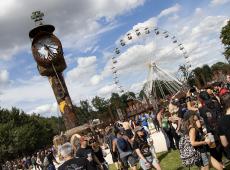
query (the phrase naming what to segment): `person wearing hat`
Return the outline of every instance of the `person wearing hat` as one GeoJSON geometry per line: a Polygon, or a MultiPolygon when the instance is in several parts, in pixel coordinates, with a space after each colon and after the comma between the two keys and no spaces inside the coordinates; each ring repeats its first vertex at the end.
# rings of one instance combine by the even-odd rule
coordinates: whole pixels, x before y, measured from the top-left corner
{"type": "Polygon", "coordinates": [[[157,158],[156,159],[156,155],[153,152],[153,150],[151,146],[152,145],[152,141],[147,139],[147,135],[144,133],[144,129],[140,126],[138,126],[134,129],[135,135],[133,144],[133,148],[137,154],[139,158],[139,162],[142,169],[145,170],[150,169],[153,167],[157,170],[161,170],[161,168],[157,158]]]}
{"type": "Polygon", "coordinates": [[[84,170],[96,170],[96,168],[90,165],[89,161],[87,159],[83,158],[74,158],[73,149],[71,144],[70,143],[66,143],[62,145],[59,150],[61,155],[62,155],[65,161],[62,165],[58,167],[58,170],[69,170],[73,169],[84,170]]]}

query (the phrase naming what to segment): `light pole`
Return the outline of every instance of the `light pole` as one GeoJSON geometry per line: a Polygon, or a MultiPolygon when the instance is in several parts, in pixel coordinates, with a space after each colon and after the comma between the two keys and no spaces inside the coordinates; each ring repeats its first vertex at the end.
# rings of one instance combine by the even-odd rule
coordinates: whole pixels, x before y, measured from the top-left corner
{"type": "Polygon", "coordinates": [[[62,45],[60,41],[53,33],[56,28],[52,25],[44,25],[42,21],[43,13],[39,11],[33,12],[31,17],[35,22],[36,27],[29,32],[29,36],[32,40],[32,44],[31,48],[34,58],[37,63],[37,68],[41,76],[45,76],[49,78],[48,79],[51,85],[62,115],[66,129],[68,130],[76,127],[76,116],[74,112],[72,102],[68,92],[62,72],[64,71],[67,66],[64,58],[63,53],[62,45]]]}

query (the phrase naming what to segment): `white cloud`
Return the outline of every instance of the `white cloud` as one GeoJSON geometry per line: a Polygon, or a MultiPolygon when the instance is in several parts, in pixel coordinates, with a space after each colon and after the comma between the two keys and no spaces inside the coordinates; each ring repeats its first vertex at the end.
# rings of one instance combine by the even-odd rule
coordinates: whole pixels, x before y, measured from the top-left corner
{"type": "Polygon", "coordinates": [[[0,59],[8,59],[22,51],[30,51],[29,46],[28,32],[34,25],[33,21],[31,21],[30,16],[32,12],[38,9],[45,13],[44,22],[55,25],[56,29],[56,33],[61,39],[64,47],[67,48],[76,49],[84,51],[86,46],[92,46],[96,45],[97,39],[96,37],[102,33],[115,28],[114,19],[115,17],[128,12],[144,4],[145,0],[127,0],[121,1],[113,0],[109,1],[105,0],[77,0],[79,1],[71,0],[66,1],[64,0],[48,0],[50,1],[42,0],[38,1],[22,0],[18,3],[14,0],[0,1],[0,23],[1,27],[0,38],[1,36],[0,48],[1,54],[0,59]],[[106,24],[99,23],[100,19],[106,19],[106,24]],[[14,14],[11,14],[13,10],[14,14]]]}
{"type": "Polygon", "coordinates": [[[211,5],[215,5],[213,6],[218,5],[222,5],[230,2],[230,0],[212,0],[211,3],[211,5]]]}
{"type": "Polygon", "coordinates": [[[33,113],[40,114],[41,116],[48,117],[53,116],[55,112],[57,114],[54,116],[60,116],[59,108],[57,107],[57,103],[52,103],[54,104],[46,104],[39,106],[32,110],[27,113],[31,114],[33,113]]]}
{"type": "Polygon", "coordinates": [[[164,17],[178,12],[181,8],[181,5],[177,4],[175,4],[175,5],[169,8],[163,10],[163,12],[162,10],[158,16],[158,18],[164,17]]]}
{"type": "Polygon", "coordinates": [[[11,11],[14,6],[14,2],[15,3],[17,2],[14,0],[8,0],[6,1],[0,1],[0,10],[1,8],[0,13],[0,17],[4,17],[7,13],[10,9],[11,11]]]}
{"type": "Polygon", "coordinates": [[[92,85],[97,85],[101,80],[103,78],[99,75],[94,75],[90,80],[90,81],[92,85]]]}
{"type": "Polygon", "coordinates": [[[77,66],[71,70],[67,72],[67,81],[73,82],[76,81],[80,81],[80,83],[83,83],[85,81],[89,82],[88,81],[93,74],[95,74],[97,64],[96,63],[97,59],[96,56],[91,56],[87,57],[79,57],[77,60],[77,66]]]}
{"type": "Polygon", "coordinates": [[[195,11],[195,15],[199,15],[198,16],[203,14],[203,12],[201,8],[196,8],[195,11]]]}
{"type": "Polygon", "coordinates": [[[196,26],[192,29],[192,36],[193,38],[202,37],[200,36],[204,37],[208,35],[209,36],[214,33],[220,32],[220,28],[224,26],[227,20],[227,17],[223,16],[207,16],[196,26]]]}
{"type": "Polygon", "coordinates": [[[0,85],[7,83],[9,80],[9,72],[6,70],[0,70],[0,85]]]}
{"type": "Polygon", "coordinates": [[[38,77],[35,79],[33,78],[29,80],[25,81],[18,81],[8,87],[4,88],[4,91],[2,91],[2,95],[0,96],[2,105],[9,108],[10,107],[15,106],[24,108],[28,108],[29,107],[25,104],[24,107],[22,103],[32,103],[38,101],[49,101],[50,99],[54,99],[52,88],[51,88],[47,79],[42,77],[38,77]]]}
{"type": "Polygon", "coordinates": [[[117,91],[117,86],[114,84],[110,85],[106,85],[98,90],[98,95],[106,97],[109,97],[113,91],[114,92],[117,91]]]}

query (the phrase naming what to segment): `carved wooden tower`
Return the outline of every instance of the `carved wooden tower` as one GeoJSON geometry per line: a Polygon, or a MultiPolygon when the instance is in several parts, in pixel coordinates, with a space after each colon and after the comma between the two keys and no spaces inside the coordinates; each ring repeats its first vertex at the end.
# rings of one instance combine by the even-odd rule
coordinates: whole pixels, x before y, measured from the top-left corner
{"type": "Polygon", "coordinates": [[[63,53],[62,45],[60,41],[53,33],[56,28],[52,25],[46,25],[42,23],[42,17],[45,15],[41,12],[37,11],[32,13],[31,20],[32,18],[35,22],[36,27],[29,32],[29,36],[32,40],[32,45],[31,47],[34,58],[37,63],[37,68],[41,76],[47,76],[52,88],[64,120],[64,123],[67,130],[76,127],[76,115],[74,114],[72,102],[67,89],[62,73],[67,66],[64,58],[63,53]]]}

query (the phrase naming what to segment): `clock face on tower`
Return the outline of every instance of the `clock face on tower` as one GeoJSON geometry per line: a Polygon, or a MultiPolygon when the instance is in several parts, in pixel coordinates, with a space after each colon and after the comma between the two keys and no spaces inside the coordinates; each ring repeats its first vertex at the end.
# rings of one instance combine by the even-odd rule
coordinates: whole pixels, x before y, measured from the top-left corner
{"type": "Polygon", "coordinates": [[[58,38],[52,34],[49,34],[45,33],[47,34],[42,34],[36,37],[35,38],[32,44],[32,49],[34,57],[38,64],[41,65],[46,66],[44,65],[49,65],[53,62],[57,62],[60,57],[64,57],[62,55],[62,47],[60,42],[58,38]]]}

